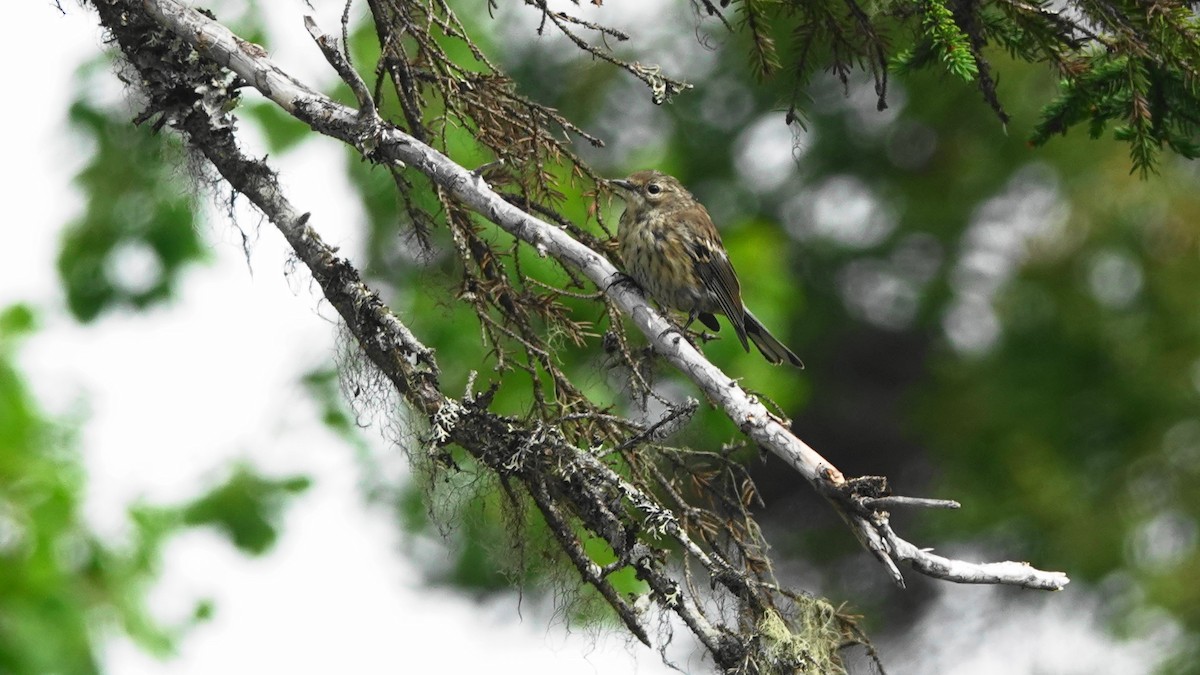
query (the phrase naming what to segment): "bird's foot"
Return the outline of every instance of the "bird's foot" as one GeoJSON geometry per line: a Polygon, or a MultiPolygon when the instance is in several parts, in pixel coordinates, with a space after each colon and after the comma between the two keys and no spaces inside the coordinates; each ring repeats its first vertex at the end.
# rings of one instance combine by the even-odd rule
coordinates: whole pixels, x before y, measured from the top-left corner
{"type": "Polygon", "coordinates": [[[616,271],[610,279],[611,279],[604,289],[606,293],[619,286],[626,286],[638,291],[645,297],[646,295],[645,291],[637,281],[631,276],[624,272],[616,271]]]}

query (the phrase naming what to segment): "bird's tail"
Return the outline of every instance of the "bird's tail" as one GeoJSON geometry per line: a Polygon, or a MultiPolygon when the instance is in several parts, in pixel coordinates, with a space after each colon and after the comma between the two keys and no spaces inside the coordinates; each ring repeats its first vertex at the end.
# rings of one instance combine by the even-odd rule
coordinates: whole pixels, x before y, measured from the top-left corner
{"type": "Polygon", "coordinates": [[[804,364],[793,352],[770,333],[750,311],[745,309],[745,333],[769,362],[776,365],[788,361],[791,365],[804,369],[804,364]]]}

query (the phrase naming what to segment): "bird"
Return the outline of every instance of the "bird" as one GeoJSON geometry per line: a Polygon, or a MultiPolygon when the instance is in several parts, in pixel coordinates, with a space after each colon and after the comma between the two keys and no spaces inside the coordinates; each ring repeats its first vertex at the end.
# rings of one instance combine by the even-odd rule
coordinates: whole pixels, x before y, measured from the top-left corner
{"type": "Polygon", "coordinates": [[[676,178],[656,170],[641,170],[621,179],[608,180],[626,204],[618,226],[618,250],[628,275],[660,305],[688,313],[685,329],[697,318],[712,331],[721,329],[715,314],[723,314],[729,319],[744,349],[749,352],[748,338],[769,362],[776,365],[786,362],[801,369],[805,365],[792,351],[770,333],[742,302],[739,280],[708,210],[676,178]]]}

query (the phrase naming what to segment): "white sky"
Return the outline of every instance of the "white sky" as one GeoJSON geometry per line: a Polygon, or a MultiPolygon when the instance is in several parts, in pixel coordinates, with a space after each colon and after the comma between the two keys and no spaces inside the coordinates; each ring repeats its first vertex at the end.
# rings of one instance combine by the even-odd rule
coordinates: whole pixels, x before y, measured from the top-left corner
{"type": "MultiPolygon", "coordinates": [[[[45,0],[8,3],[9,35],[0,45],[11,102],[0,109],[8,168],[3,180],[9,222],[0,230],[0,307],[22,300],[38,306],[45,326],[22,352],[21,366],[45,406],[55,413],[87,412],[81,446],[89,476],[86,517],[104,534],[123,533],[125,507],[134,500],[180,502],[222,478],[229,460],[244,459],[271,475],[308,474],[317,481],[288,511],[282,539],[268,556],[249,560],[210,532],[182,536],[167,549],[162,580],[153,591],[153,609],[167,622],[183,621],[198,598],[216,601],[216,618],[192,631],[176,658],[160,662],[119,638],[104,653],[108,671],[125,675],[273,672],[309,673],[468,672],[572,673],[665,672],[656,654],[617,635],[599,638],[585,630],[568,635],[557,618],[508,596],[483,605],[448,591],[428,589],[403,554],[388,512],[363,506],[352,452],[324,429],[297,380],[300,373],[328,362],[333,349],[334,324],[307,284],[285,279],[286,246],[271,226],[263,224],[249,272],[235,231],[219,219],[203,229],[216,261],[188,272],[175,302],[145,314],[112,316],[83,328],[66,316],[53,265],[61,226],[80,212],[81,199],[69,182],[84,160],[64,125],[75,66],[104,48],[95,20],[71,0],[65,0],[66,17],[45,0]]],[[[933,617],[915,629],[911,640],[882,653],[892,673],[1139,673],[1153,665],[1163,636],[1133,646],[1115,647],[1098,634],[1094,612],[1071,615],[1049,600],[1004,606],[987,590],[946,587],[933,617]],[[948,631],[968,616],[988,623],[957,649],[945,648],[948,631]]],[[[341,154],[331,142],[301,150],[281,161],[286,188],[324,236],[354,257],[361,212],[324,166],[340,166],[341,154]]],[[[323,71],[320,56],[302,38],[280,47],[274,57],[303,76],[323,71]]]]}

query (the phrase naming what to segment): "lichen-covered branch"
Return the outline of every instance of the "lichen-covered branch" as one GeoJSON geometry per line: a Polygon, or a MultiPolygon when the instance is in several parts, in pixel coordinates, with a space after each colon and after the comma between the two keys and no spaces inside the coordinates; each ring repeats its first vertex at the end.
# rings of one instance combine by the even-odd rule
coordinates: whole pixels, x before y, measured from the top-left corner
{"type": "Polygon", "coordinates": [[[458,201],[489,219],[517,238],[574,269],[607,292],[612,302],[627,314],[652,343],[655,350],[683,372],[754,441],[788,463],[834,503],[860,539],[890,570],[895,582],[903,583],[894,562],[906,562],[918,571],[946,580],[974,583],[981,578],[1032,588],[1060,589],[1068,582],[1064,574],[1027,569],[1018,574],[1003,574],[994,569],[981,576],[978,565],[943,566],[925,551],[908,546],[891,531],[886,513],[867,507],[863,499],[886,496],[877,483],[869,493],[859,492],[860,483],[847,482],[832,464],[794,435],[779,418],[706,359],[634,290],[623,284],[613,284],[621,276],[608,259],[573,239],[569,234],[520,209],[492,190],[482,176],[454,163],[448,157],[390,124],[372,125],[365,129],[358,111],[338,103],[310,89],[281,70],[260,49],[241,40],[221,24],[174,0],[141,0],[148,15],[216,63],[228,67],[274,101],[319,132],[361,147],[364,133],[375,134],[366,147],[374,148],[370,156],[375,161],[406,164],[426,176],[458,201]]]}

